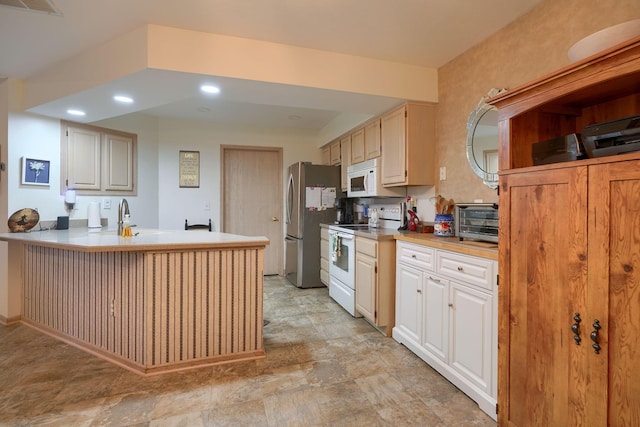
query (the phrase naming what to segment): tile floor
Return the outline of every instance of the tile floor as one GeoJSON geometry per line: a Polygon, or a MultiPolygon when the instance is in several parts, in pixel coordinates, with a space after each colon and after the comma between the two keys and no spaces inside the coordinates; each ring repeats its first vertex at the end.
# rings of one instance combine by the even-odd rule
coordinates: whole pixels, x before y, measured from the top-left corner
{"type": "Polygon", "coordinates": [[[297,289],[279,277],[266,277],[265,282],[265,316],[270,322],[265,328],[266,359],[199,369],[186,372],[145,378],[110,364],[22,325],[0,327],[0,426],[306,426],[496,426],[495,422],[478,409],[477,405],[409,351],[392,339],[383,336],[362,319],[354,319],[330,299],[327,289],[297,289]]]}

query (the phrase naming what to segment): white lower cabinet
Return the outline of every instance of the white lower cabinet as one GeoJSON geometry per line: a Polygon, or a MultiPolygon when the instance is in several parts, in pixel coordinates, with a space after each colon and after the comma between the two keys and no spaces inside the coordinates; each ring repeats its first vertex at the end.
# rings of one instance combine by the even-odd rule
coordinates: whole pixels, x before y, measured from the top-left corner
{"type": "Polygon", "coordinates": [[[497,349],[492,346],[493,338],[493,308],[494,296],[487,292],[477,290],[470,287],[451,281],[449,295],[449,304],[451,308],[450,326],[451,336],[451,344],[449,350],[449,360],[450,366],[481,390],[490,395],[492,391],[492,375],[496,377],[496,371],[492,369],[492,359],[497,349]]]}
{"type": "Polygon", "coordinates": [[[398,241],[397,245],[396,286],[396,324],[392,331],[393,338],[411,350],[474,400],[484,412],[496,420],[497,380],[497,262],[489,259],[398,241]]]}
{"type": "Polygon", "coordinates": [[[412,343],[419,344],[422,339],[422,312],[423,300],[420,296],[423,288],[422,281],[422,271],[404,264],[398,263],[396,267],[396,324],[393,330],[393,337],[398,341],[403,343],[407,341],[412,343]],[[404,338],[402,341],[398,337],[404,338]]]}
{"type": "Polygon", "coordinates": [[[430,352],[436,357],[446,363],[448,359],[449,349],[449,309],[448,305],[449,297],[449,285],[447,280],[436,276],[432,274],[425,274],[422,279],[423,285],[423,289],[422,294],[424,311],[422,316],[423,328],[422,346],[430,352]]]}

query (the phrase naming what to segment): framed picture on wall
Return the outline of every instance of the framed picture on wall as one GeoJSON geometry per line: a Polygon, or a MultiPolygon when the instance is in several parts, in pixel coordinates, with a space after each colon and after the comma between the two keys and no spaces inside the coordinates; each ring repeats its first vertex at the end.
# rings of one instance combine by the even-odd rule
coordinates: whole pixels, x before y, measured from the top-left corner
{"type": "Polygon", "coordinates": [[[46,160],[37,159],[26,157],[22,157],[22,184],[31,185],[48,186],[50,183],[50,161],[46,160]]]}
{"type": "Polygon", "coordinates": [[[200,155],[199,151],[179,151],[179,188],[199,188],[200,174],[200,155]]]}

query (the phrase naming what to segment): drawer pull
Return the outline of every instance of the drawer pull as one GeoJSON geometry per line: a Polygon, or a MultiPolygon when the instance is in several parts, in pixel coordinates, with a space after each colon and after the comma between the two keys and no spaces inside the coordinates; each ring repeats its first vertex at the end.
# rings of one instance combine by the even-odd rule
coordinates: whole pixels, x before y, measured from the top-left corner
{"type": "Polygon", "coordinates": [[[417,289],[417,293],[421,294],[422,292],[422,290],[421,289],[417,289]]]}
{"type": "Polygon", "coordinates": [[[574,334],[573,340],[574,339],[576,345],[580,345],[581,339],[579,335],[579,325],[581,321],[581,318],[579,313],[575,313],[575,315],[573,319],[575,323],[571,325],[571,329],[574,334]]]}
{"type": "Polygon", "coordinates": [[[448,306],[451,308],[453,308],[453,303],[449,303],[448,306]]]}
{"type": "Polygon", "coordinates": [[[591,332],[590,337],[594,344],[592,344],[592,348],[594,349],[594,354],[599,354],[601,349],[601,347],[599,343],[599,331],[601,327],[599,320],[595,320],[592,326],[593,326],[594,330],[591,332]]]}
{"type": "Polygon", "coordinates": [[[415,259],[417,258],[416,254],[412,254],[411,256],[414,260],[415,259]]]}
{"type": "Polygon", "coordinates": [[[463,267],[458,266],[457,269],[459,272],[463,272],[464,271],[463,267]]]}

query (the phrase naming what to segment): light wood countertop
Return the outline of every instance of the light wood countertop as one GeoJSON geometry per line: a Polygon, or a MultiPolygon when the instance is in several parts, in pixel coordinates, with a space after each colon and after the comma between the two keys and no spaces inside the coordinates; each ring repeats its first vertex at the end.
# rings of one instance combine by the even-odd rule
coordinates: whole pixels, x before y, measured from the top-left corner
{"type": "Polygon", "coordinates": [[[396,240],[404,241],[416,244],[433,247],[437,248],[490,259],[498,261],[498,245],[494,243],[466,240],[460,241],[458,237],[443,237],[435,236],[431,233],[413,233],[411,234],[397,234],[394,236],[396,240]]]}
{"type": "Polygon", "coordinates": [[[0,233],[0,241],[18,241],[26,244],[87,252],[107,252],[173,250],[218,248],[263,247],[269,244],[269,240],[263,236],[244,236],[217,232],[199,231],[144,229],[133,228],[134,237],[125,238],[118,236],[116,230],[110,230],[90,231],[85,228],[72,228],[68,230],[34,231],[22,233],[0,233]]]}

